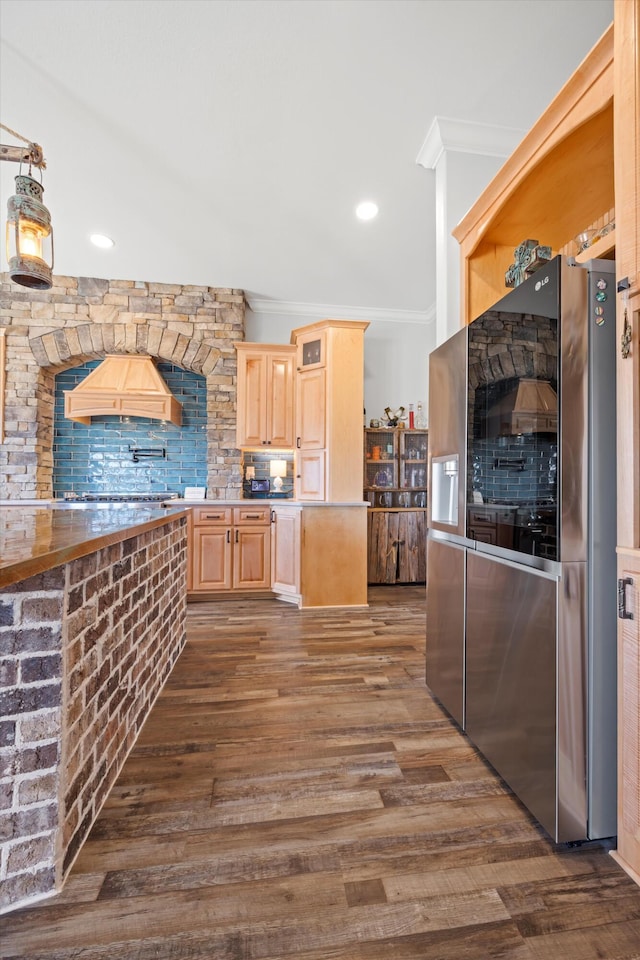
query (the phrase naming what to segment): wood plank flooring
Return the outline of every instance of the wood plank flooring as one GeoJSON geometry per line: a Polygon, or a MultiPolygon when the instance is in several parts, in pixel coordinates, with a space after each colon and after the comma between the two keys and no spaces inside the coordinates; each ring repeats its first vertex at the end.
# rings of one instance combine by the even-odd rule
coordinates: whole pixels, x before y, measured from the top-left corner
{"type": "Polygon", "coordinates": [[[431,697],[424,684],[425,588],[375,587],[367,611],[301,611],[273,600],[191,604],[187,644],[60,896],[0,918],[1,957],[35,960],[466,960],[640,960],[640,891],[610,857],[605,843],[556,848],[431,697]]]}

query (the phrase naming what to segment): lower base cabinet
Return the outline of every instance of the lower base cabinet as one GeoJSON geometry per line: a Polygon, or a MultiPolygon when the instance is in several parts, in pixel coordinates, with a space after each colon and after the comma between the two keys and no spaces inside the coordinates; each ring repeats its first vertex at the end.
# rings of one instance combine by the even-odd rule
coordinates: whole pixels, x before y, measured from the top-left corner
{"type": "Polygon", "coordinates": [[[197,507],[192,509],[189,594],[233,591],[268,591],[271,587],[270,507],[265,505],[254,507],[197,507]]]}
{"type": "Polygon", "coordinates": [[[272,591],[277,598],[296,604],[300,608],[336,606],[367,606],[366,551],[367,529],[367,504],[359,503],[352,505],[315,504],[293,505],[272,505],[272,591]]]}
{"type": "Polygon", "coordinates": [[[353,505],[264,503],[256,505],[213,505],[192,508],[189,520],[189,543],[188,596],[190,600],[203,600],[229,596],[274,597],[303,607],[352,606],[367,606],[367,503],[357,503],[353,505]]]}
{"type": "Polygon", "coordinates": [[[620,597],[618,628],[618,816],[617,849],[613,854],[618,863],[631,875],[636,882],[640,884],[640,550],[624,552],[619,548],[618,569],[620,597]]]}
{"type": "Polygon", "coordinates": [[[368,517],[368,583],[373,584],[417,583],[426,582],[426,511],[422,509],[414,510],[370,509],[368,517]]]}
{"type": "Polygon", "coordinates": [[[296,603],[300,595],[300,533],[302,508],[293,506],[279,506],[272,509],[272,590],[284,599],[290,598],[296,603]]]}

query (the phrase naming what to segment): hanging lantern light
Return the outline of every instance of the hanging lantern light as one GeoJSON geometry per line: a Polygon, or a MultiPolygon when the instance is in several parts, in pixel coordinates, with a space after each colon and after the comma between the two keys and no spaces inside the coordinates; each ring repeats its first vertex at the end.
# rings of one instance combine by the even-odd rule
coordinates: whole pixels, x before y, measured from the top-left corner
{"type": "Polygon", "coordinates": [[[8,199],[6,234],[6,249],[10,279],[24,286],[37,289],[49,289],[52,285],[53,253],[53,233],[50,213],[42,202],[43,186],[28,175],[20,174],[15,178],[16,194],[8,199]]]}

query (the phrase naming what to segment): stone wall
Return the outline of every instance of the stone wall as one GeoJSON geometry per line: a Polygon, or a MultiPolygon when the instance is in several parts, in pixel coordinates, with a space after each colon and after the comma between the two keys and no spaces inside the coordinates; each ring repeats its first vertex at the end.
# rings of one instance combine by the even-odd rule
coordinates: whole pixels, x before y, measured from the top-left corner
{"type": "Polygon", "coordinates": [[[0,591],[0,653],[3,666],[0,681],[1,750],[0,793],[0,911],[49,895],[61,886],[152,706],[186,641],[186,517],[178,517],[158,527],[0,591]]]}
{"type": "Polygon", "coordinates": [[[242,290],[56,276],[49,291],[30,290],[10,282],[4,273],[0,287],[0,326],[5,327],[7,356],[4,441],[0,446],[0,498],[48,498],[52,496],[54,376],[57,372],[109,353],[143,353],[204,375],[207,380],[207,440],[208,498],[238,498],[241,490],[240,452],[235,448],[236,398],[236,354],[233,343],[244,340],[245,304],[242,290]]]}

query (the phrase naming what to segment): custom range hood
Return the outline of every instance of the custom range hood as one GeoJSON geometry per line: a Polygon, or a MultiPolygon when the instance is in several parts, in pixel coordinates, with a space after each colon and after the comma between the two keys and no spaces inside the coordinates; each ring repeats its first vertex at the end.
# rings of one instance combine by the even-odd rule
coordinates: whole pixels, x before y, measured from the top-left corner
{"type": "Polygon", "coordinates": [[[124,354],[120,355],[107,355],[101,364],[71,391],[64,391],[66,418],[88,424],[93,416],[113,415],[134,416],[164,420],[181,425],[181,405],[172,394],[149,356],[124,354]]]}
{"type": "Polygon", "coordinates": [[[548,381],[522,378],[516,388],[504,397],[490,410],[488,419],[490,435],[494,436],[557,432],[557,394],[548,381]]]}

